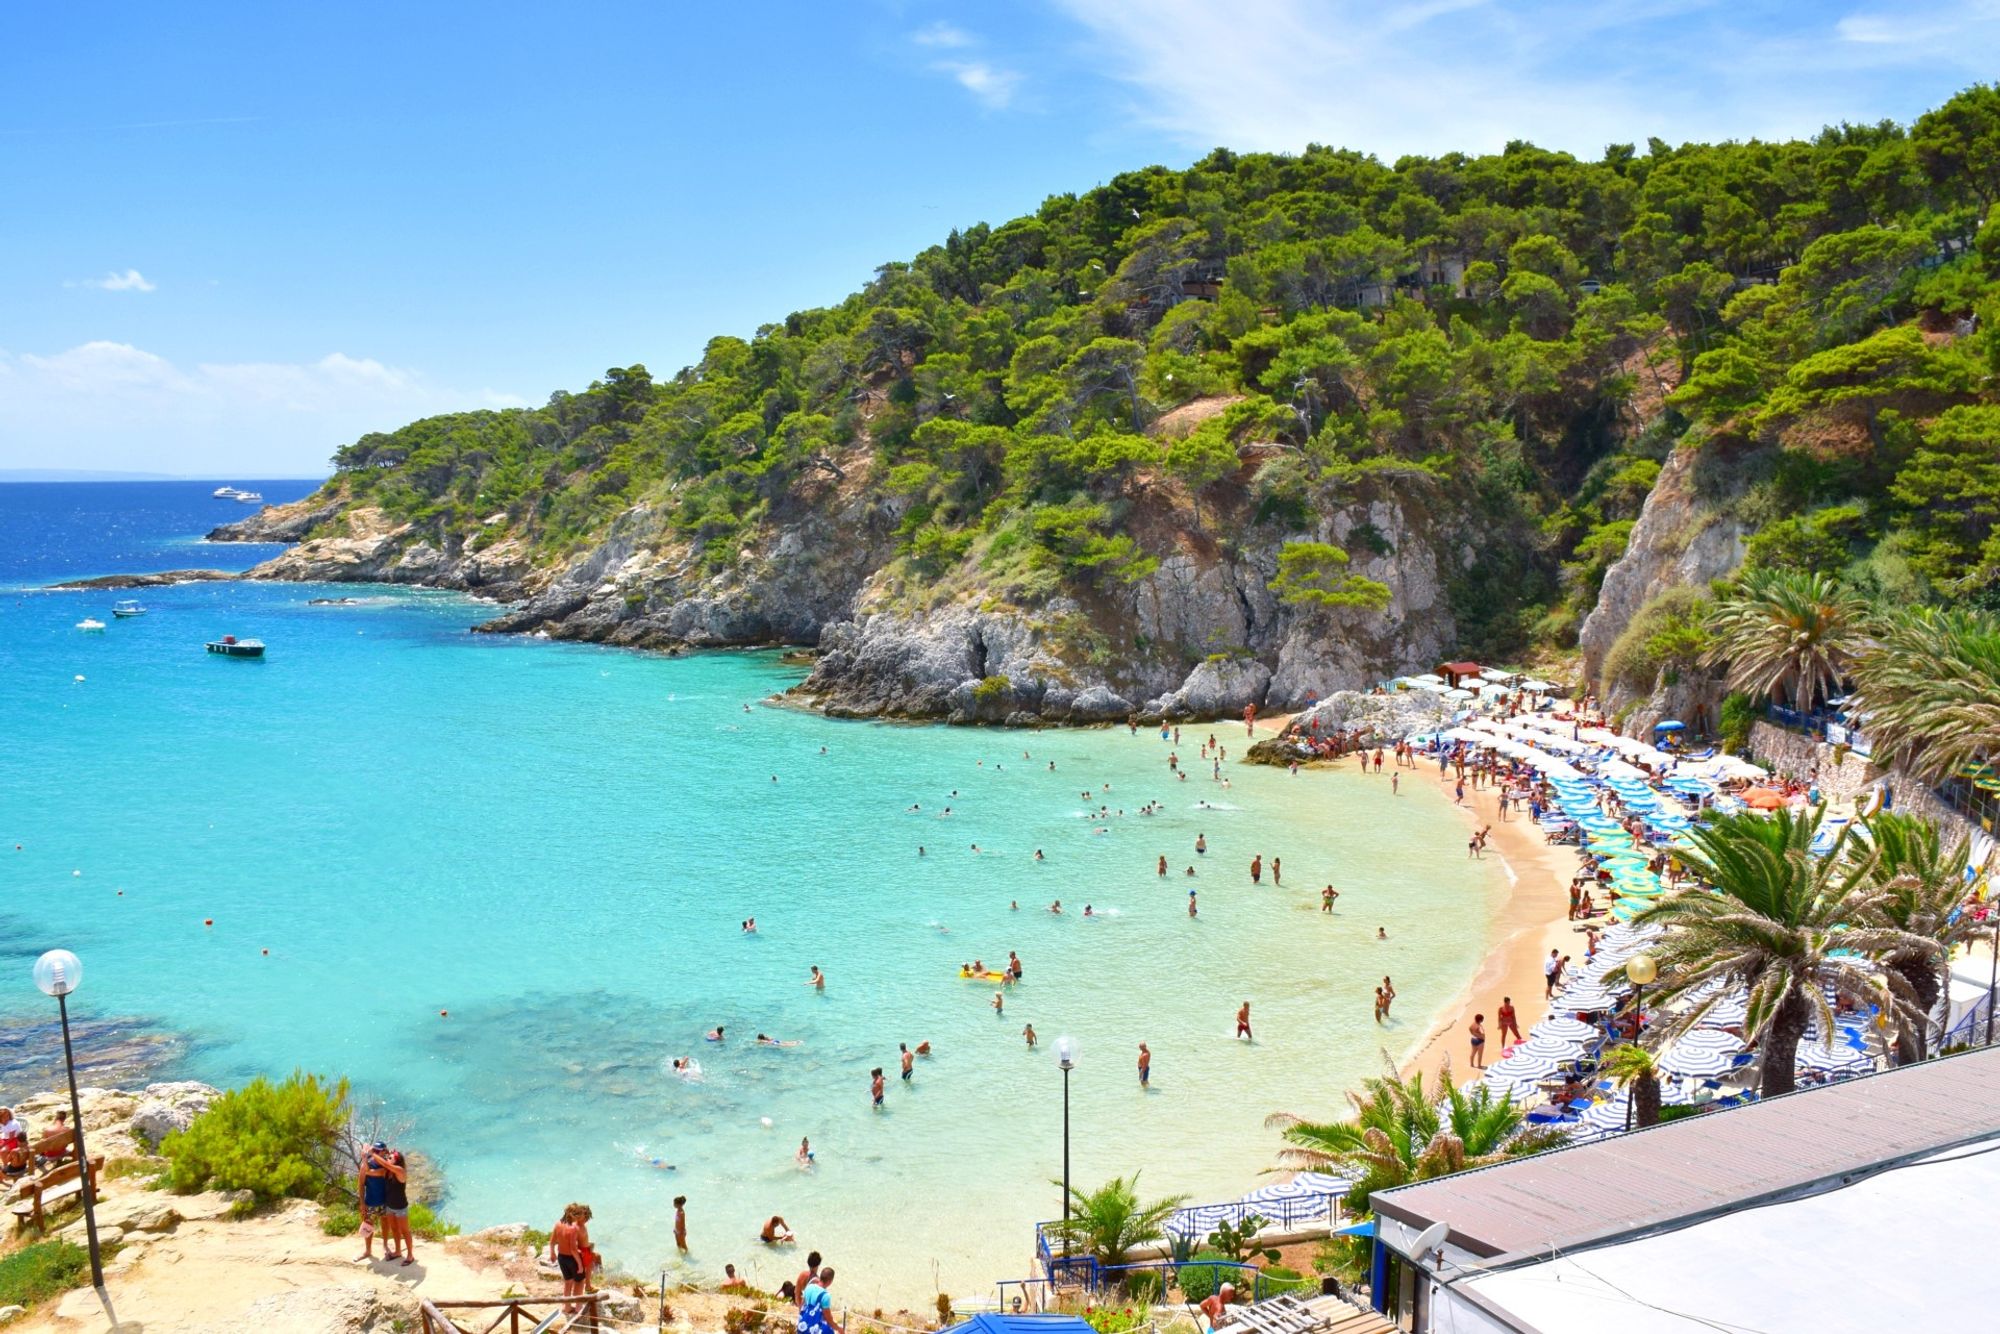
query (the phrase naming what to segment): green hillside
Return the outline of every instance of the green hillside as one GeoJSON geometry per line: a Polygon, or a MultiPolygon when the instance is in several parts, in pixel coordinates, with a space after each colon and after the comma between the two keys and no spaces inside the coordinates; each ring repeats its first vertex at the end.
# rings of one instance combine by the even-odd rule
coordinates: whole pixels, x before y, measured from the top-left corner
{"type": "MultiPolygon", "coordinates": [[[[807,481],[876,486],[901,495],[898,571],[915,583],[954,579],[1019,602],[1140,577],[1163,555],[1159,523],[1135,522],[1135,507],[1171,505],[1175,525],[1228,545],[1246,525],[1287,525],[1383,473],[1448,494],[1489,533],[1450,592],[1465,648],[1495,654],[1570,644],[1666,458],[1677,446],[1718,451],[1752,476],[1752,566],[1848,569],[1851,582],[1905,600],[1990,599],[2000,567],[2000,398],[1994,391],[2000,228],[1980,228],[2000,194],[2000,89],[1979,85],[1911,124],[1839,125],[1808,142],[1614,146],[1594,163],[1516,142],[1499,154],[1397,160],[1314,146],[1296,157],[1216,151],[1186,170],[1138,170],[999,226],[970,226],[907,262],[889,263],[847,301],[709,343],[699,363],[662,380],[633,365],[535,409],[446,415],[362,438],[338,452],[332,492],[472,547],[510,533],[551,564],[585,548],[630,505],[650,500],[711,569],[722,570],[807,481]]],[[[1296,577],[1339,591],[1336,553],[1296,577]]]]}

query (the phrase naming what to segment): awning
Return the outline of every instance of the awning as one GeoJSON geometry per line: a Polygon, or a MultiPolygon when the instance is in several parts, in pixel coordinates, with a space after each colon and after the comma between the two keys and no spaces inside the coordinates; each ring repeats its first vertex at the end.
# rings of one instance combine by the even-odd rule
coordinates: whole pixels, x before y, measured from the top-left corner
{"type": "Polygon", "coordinates": [[[1369,1237],[1376,1235],[1376,1220],[1372,1217],[1335,1229],[1331,1235],[1369,1237]]]}

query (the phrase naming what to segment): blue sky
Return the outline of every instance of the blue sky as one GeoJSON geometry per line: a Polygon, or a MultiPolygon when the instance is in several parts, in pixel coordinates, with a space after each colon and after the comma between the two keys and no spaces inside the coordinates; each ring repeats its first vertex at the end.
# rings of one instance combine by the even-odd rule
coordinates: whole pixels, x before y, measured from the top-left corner
{"type": "Polygon", "coordinates": [[[841,298],[884,261],[907,257],[960,224],[1001,221],[1133,167],[1191,162],[1213,146],[1292,150],[1317,140],[1380,154],[1495,148],[1516,137],[1595,156],[1607,142],[1809,134],[1827,121],[1912,117],[1970,82],[2000,74],[2000,1],[1772,3],[1260,0],[770,3],[590,3],[96,4],[8,5],[0,39],[0,464],[246,476],[319,473],[337,444],[433,411],[534,402],[634,360],[665,374],[697,357],[704,340],[841,298]]]}

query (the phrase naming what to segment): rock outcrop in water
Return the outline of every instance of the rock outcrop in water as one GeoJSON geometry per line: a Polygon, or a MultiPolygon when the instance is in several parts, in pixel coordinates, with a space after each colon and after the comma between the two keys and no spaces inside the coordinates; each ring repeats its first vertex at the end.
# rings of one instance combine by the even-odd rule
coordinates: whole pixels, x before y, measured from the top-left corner
{"type": "Polygon", "coordinates": [[[229,581],[239,578],[236,573],[211,569],[185,569],[161,572],[106,575],[60,582],[49,586],[55,590],[105,590],[156,587],[197,582],[229,581]]]}
{"type": "Polygon", "coordinates": [[[1173,550],[1139,580],[1075,588],[1029,606],[979,588],[924,587],[894,562],[902,503],[873,485],[865,462],[843,481],[826,483],[778,511],[727,567],[715,571],[647,505],[632,506],[580,555],[545,565],[499,520],[466,539],[390,519],[380,508],[329,503],[325,494],[269,509],[209,534],[217,541],[302,540],[245,577],[268,580],[420,584],[461,590],[513,604],[479,628],[658,650],[809,644],[818,652],[798,696],[837,717],[886,717],[1002,724],[1109,722],[1130,716],[1196,719],[1238,715],[1246,705],[1285,709],[1401,671],[1428,668],[1452,647],[1456,630],[1447,591],[1472,537],[1458,503],[1428,476],[1370,482],[1299,527],[1242,524],[1239,543],[1224,547],[1164,495],[1131,516],[1168,534],[1173,550]],[[1334,542],[1352,549],[1353,571],[1389,586],[1387,612],[1302,613],[1279,602],[1269,587],[1286,540],[1334,542]]]}

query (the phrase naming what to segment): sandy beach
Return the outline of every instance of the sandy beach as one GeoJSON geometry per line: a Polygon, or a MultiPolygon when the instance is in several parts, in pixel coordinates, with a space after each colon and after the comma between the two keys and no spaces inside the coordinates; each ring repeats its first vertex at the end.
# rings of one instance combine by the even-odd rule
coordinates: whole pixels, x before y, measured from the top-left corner
{"type": "MultiPolygon", "coordinates": [[[[1496,1015],[1502,997],[1512,997],[1523,1034],[1546,1015],[1543,961],[1553,947],[1580,960],[1584,952],[1582,933],[1567,917],[1567,887],[1580,861],[1575,847],[1545,844],[1540,828],[1522,812],[1500,818],[1496,787],[1467,788],[1465,806],[1467,828],[1492,827],[1485,858],[1500,860],[1511,883],[1492,924],[1493,941],[1480,971],[1401,1064],[1405,1074],[1419,1070],[1434,1073],[1448,1060],[1458,1082],[1468,1082],[1469,1047],[1465,1030],[1474,1012],[1486,1015],[1487,1063],[1499,1060],[1501,1046],[1496,1015]]],[[[1421,762],[1405,776],[1448,785],[1453,781],[1421,762]]]]}

